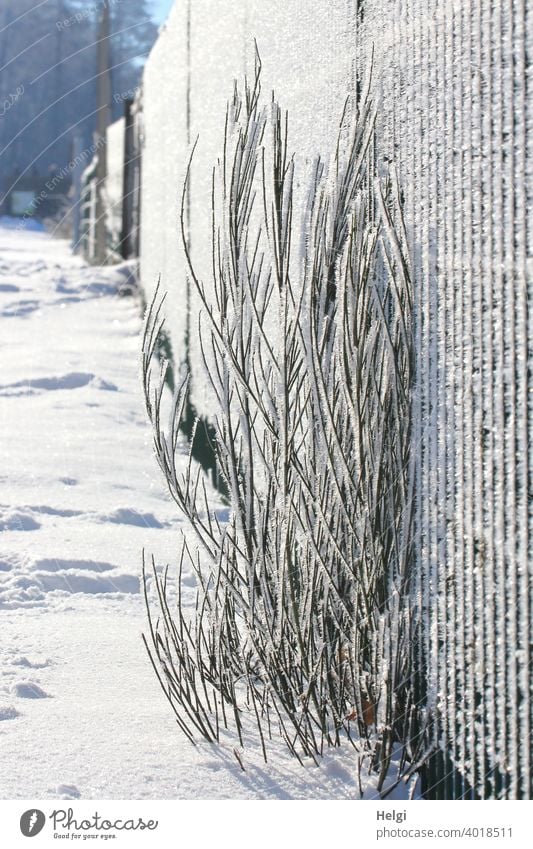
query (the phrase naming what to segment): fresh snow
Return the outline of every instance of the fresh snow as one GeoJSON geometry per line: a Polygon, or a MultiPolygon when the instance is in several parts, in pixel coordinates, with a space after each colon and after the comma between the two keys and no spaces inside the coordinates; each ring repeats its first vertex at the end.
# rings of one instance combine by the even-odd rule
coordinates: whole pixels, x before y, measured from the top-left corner
{"type": "MultiPolygon", "coordinates": [[[[267,766],[254,742],[243,754],[243,772],[230,745],[218,747],[202,742],[195,749],[181,734],[152,670],[141,637],[147,626],[140,581],[142,549],[153,552],[160,563],[176,564],[183,526],[165,490],[152,450],[150,432],[142,403],[139,370],[142,299],[131,288],[131,267],[91,268],[71,254],[67,243],[4,219],[0,223],[0,314],[2,318],[2,371],[0,381],[1,462],[0,467],[0,798],[109,799],[359,799],[356,755],[351,748],[328,752],[320,768],[293,760],[282,743],[273,743],[267,766]]],[[[195,576],[184,571],[184,597],[194,601],[195,576]]],[[[376,797],[365,771],[361,776],[366,798],[376,797]]],[[[404,787],[392,797],[406,796],[404,787]]]]}

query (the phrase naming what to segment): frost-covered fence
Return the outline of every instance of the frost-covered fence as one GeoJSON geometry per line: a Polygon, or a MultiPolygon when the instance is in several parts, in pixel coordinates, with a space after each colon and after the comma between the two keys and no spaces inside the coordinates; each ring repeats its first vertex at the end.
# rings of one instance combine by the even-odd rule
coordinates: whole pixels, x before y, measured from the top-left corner
{"type": "MultiPolygon", "coordinates": [[[[123,118],[110,125],[107,129],[105,140],[105,154],[107,158],[107,175],[102,193],[105,215],[106,249],[106,261],[113,261],[118,258],[122,216],[122,188],[124,168],[124,120],[123,118]]],[[[86,260],[92,263],[97,261],[98,190],[98,161],[99,151],[82,174],[81,185],[80,212],[80,249],[86,260]]]]}
{"type": "MultiPolygon", "coordinates": [[[[105,139],[105,148],[107,159],[107,174],[103,191],[106,238],[106,262],[113,262],[138,256],[139,245],[140,207],[141,142],[142,124],[140,97],[135,101],[127,101],[125,105],[125,116],[116,121],[107,128],[105,139]]],[[[74,245],[90,263],[96,261],[97,189],[97,152],[81,176],[81,183],[79,209],[74,210],[79,216],[79,245],[74,245]]]]}
{"type": "Polygon", "coordinates": [[[310,169],[295,180],[294,217],[301,216],[314,156],[333,147],[346,90],[357,93],[373,55],[372,92],[377,105],[376,151],[397,169],[413,266],[416,375],[412,449],[417,459],[413,539],[416,563],[411,594],[412,613],[422,619],[422,633],[411,648],[418,705],[430,722],[426,736],[429,755],[422,769],[425,794],[440,798],[528,798],[531,794],[531,584],[527,488],[531,425],[527,415],[528,359],[532,333],[527,323],[527,249],[532,233],[526,214],[529,168],[525,137],[532,121],[526,93],[526,34],[532,32],[523,2],[404,0],[284,2],[219,2],[216,17],[208,0],[177,4],[147,64],[144,80],[144,166],[141,262],[143,283],[150,294],[160,273],[170,296],[169,325],[177,362],[187,355],[192,367],[193,394],[199,411],[209,413],[213,402],[201,370],[197,331],[198,303],[188,284],[185,260],[179,244],[179,198],[191,145],[200,133],[185,204],[186,237],[200,274],[210,267],[211,165],[221,155],[226,97],[233,80],[252,68],[254,36],[263,58],[263,89],[274,88],[292,116],[291,145],[310,169]]]}
{"type": "Polygon", "coordinates": [[[96,191],[97,184],[96,177],[96,162],[94,158],[82,173],[80,191],[79,212],[75,211],[79,216],[79,243],[74,245],[74,250],[79,250],[88,262],[93,262],[96,254],[96,234],[95,230],[97,202],[96,191]]]}
{"type": "Polygon", "coordinates": [[[526,194],[527,188],[526,129],[532,115],[526,97],[526,33],[531,34],[523,2],[404,2],[366,3],[360,29],[361,63],[372,40],[375,44],[376,82],[381,91],[380,134],[398,169],[405,199],[405,212],[415,264],[415,283],[418,387],[414,446],[419,458],[416,491],[416,541],[419,565],[413,599],[421,605],[427,627],[417,651],[421,693],[434,719],[434,740],[438,750],[427,776],[428,790],[439,796],[527,798],[531,792],[531,560],[528,556],[528,448],[531,444],[527,413],[528,370],[526,194]]]}

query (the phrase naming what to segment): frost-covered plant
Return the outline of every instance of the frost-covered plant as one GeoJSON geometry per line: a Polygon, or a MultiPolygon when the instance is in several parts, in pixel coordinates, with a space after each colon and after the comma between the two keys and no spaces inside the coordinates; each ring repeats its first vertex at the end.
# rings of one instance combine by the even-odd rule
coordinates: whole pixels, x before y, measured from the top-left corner
{"type": "Polygon", "coordinates": [[[151,634],[146,642],[152,662],[182,730],[188,737],[219,741],[222,727],[235,729],[242,745],[243,711],[254,717],[266,759],[268,740],[277,728],[294,756],[318,758],[326,747],[350,740],[378,773],[382,788],[395,742],[404,743],[403,768],[418,761],[412,726],[415,716],[409,667],[414,630],[409,603],[412,511],[411,396],[413,373],[411,280],[401,209],[395,179],[378,177],[374,168],[375,112],[368,94],[357,106],[347,103],[331,168],[316,160],[301,238],[293,221],[295,158],[288,153],[288,119],[275,100],[262,106],[259,59],[254,80],[241,94],[236,85],[227,113],[223,154],[212,178],[212,279],[208,285],[198,276],[185,234],[184,210],[182,214],[183,242],[192,283],[200,298],[209,330],[202,334],[203,359],[216,400],[216,454],[231,508],[228,522],[219,522],[199,471],[180,474],[177,463],[179,432],[188,390],[187,380],[175,393],[169,430],[161,422],[165,362],[152,385],[164,300],[156,296],[147,319],[142,358],[146,403],[153,427],[156,455],[173,497],[201,543],[198,552],[184,542],[181,557],[194,566],[199,588],[194,613],[182,603],[179,578],[177,605],[170,604],[168,579],[151,564],[157,599],[146,592],[151,634]],[[298,256],[292,248],[297,242],[304,247],[298,256]]]}

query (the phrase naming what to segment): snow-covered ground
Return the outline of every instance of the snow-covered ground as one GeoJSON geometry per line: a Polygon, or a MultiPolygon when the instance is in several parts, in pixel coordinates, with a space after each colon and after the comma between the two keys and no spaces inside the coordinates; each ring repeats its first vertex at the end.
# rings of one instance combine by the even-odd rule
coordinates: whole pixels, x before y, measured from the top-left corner
{"type": "MultiPolygon", "coordinates": [[[[243,772],[231,750],[204,744],[194,749],[179,732],[153,673],[141,639],[146,620],[140,582],[142,548],[152,551],[161,562],[176,562],[181,530],[179,518],[165,491],[151,448],[151,436],[142,404],[139,377],[141,302],[128,288],[128,268],[93,269],[71,255],[67,244],[35,231],[22,231],[5,219],[0,222],[0,306],[2,350],[0,381],[0,624],[0,798],[165,799],[359,798],[356,761],[353,749],[328,753],[321,767],[298,765],[280,742],[266,766],[256,746],[245,751],[243,772]]],[[[192,601],[194,577],[185,575],[192,601]]],[[[374,796],[369,784],[365,797],[374,796]]]]}

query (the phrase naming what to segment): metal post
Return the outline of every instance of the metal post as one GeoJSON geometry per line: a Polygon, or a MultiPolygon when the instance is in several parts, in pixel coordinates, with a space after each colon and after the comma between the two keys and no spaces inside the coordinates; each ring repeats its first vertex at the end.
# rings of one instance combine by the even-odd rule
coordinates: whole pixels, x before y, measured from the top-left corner
{"type": "Polygon", "coordinates": [[[134,119],[133,110],[133,100],[127,99],[124,105],[125,130],[124,137],[124,159],[122,213],[122,227],[120,247],[122,258],[128,259],[134,256],[133,235],[134,228],[133,213],[134,209],[135,173],[134,119]]]}
{"type": "Polygon", "coordinates": [[[111,85],[109,56],[110,52],[110,12],[108,2],[102,8],[99,30],[97,58],[98,106],[96,135],[97,153],[98,157],[96,175],[97,184],[96,195],[95,250],[94,262],[101,265],[105,263],[107,254],[107,237],[105,195],[107,172],[106,130],[110,122],[111,85]]]}
{"type": "Polygon", "coordinates": [[[72,175],[73,189],[72,199],[73,221],[72,247],[75,252],[80,251],[81,223],[81,184],[84,167],[82,153],[82,139],[80,135],[76,134],[73,141],[73,161],[75,164],[72,175]]]}

